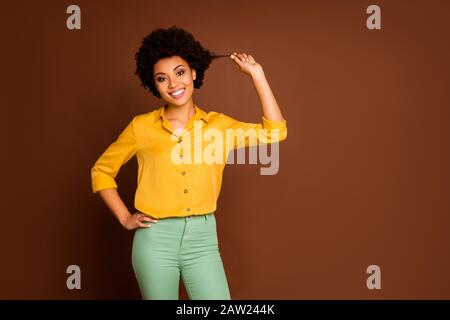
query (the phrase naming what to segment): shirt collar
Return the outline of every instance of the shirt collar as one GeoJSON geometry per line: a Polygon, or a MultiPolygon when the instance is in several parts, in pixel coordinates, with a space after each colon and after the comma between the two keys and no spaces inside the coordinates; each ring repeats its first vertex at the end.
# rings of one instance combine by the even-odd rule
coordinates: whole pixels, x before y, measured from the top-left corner
{"type": "MultiPolygon", "coordinates": [[[[194,120],[203,120],[207,123],[208,122],[207,117],[207,113],[199,107],[198,106],[194,104],[195,113],[193,117],[194,117],[194,120]]],[[[164,110],[166,105],[163,106],[156,110],[156,114],[155,117],[154,122],[158,122],[159,120],[163,120],[163,116],[164,110]]]]}

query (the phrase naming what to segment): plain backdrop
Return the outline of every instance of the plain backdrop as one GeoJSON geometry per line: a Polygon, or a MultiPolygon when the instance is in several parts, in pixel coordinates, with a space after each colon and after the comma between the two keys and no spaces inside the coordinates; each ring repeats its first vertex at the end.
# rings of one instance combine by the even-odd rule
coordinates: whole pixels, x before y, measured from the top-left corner
{"type": "MultiPolygon", "coordinates": [[[[99,197],[91,192],[90,168],[134,116],[154,110],[163,103],[141,87],[136,75],[134,55],[143,37],[157,27],[179,26],[191,32],[202,45],[217,53],[247,52],[263,67],[288,125],[288,138],[280,144],[280,167],[277,175],[260,176],[260,165],[227,165],[216,214],[220,248],[233,299],[450,299],[449,102],[449,36],[450,2],[440,1],[376,1],[381,10],[381,30],[366,29],[368,1],[178,1],[67,1],[10,1],[1,4],[2,68],[2,159],[0,255],[0,299],[140,299],[131,264],[132,233],[123,229],[99,197]],[[73,3],[81,7],[81,30],[66,29],[67,7],[73,3]],[[81,269],[81,290],[68,290],[66,267],[77,264],[81,269]],[[377,264],[381,269],[381,290],[368,290],[366,267],[377,264]]],[[[229,58],[212,62],[202,88],[194,91],[194,102],[206,111],[219,111],[246,122],[261,122],[261,107],[250,78],[239,71],[229,58]]],[[[123,166],[117,178],[120,194],[132,212],[138,165],[135,157],[123,166]]],[[[187,295],[180,282],[180,299],[187,295]]]]}

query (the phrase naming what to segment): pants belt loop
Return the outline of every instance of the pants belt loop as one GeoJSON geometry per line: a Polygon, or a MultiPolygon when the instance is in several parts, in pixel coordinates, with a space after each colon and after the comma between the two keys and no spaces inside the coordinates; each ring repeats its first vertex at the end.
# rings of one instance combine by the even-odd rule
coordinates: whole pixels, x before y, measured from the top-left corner
{"type": "Polygon", "coordinates": [[[205,222],[207,222],[208,218],[209,218],[207,213],[206,215],[205,213],[204,218],[205,216],[205,222]]]}

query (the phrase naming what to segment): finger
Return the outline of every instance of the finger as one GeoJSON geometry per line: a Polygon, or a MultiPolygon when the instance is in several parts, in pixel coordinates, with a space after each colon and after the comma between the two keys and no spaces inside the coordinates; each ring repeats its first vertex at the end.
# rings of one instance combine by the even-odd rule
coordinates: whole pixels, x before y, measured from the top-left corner
{"type": "Polygon", "coordinates": [[[150,228],[152,225],[152,223],[148,223],[140,222],[138,224],[139,227],[146,228],[150,228]]]}
{"type": "Polygon", "coordinates": [[[146,215],[142,214],[136,214],[135,219],[136,217],[137,222],[138,221],[142,220],[146,218],[146,215]]]}
{"type": "Polygon", "coordinates": [[[141,220],[156,222],[157,222],[157,219],[155,219],[147,215],[148,214],[141,213],[140,216],[141,220]]]}
{"type": "Polygon", "coordinates": [[[243,53],[244,59],[244,61],[248,62],[249,61],[248,57],[246,53],[243,53]]]}
{"type": "Polygon", "coordinates": [[[235,55],[232,55],[232,58],[235,63],[240,66],[241,66],[243,62],[235,55]]]}
{"type": "Polygon", "coordinates": [[[244,61],[244,57],[243,54],[240,53],[237,55],[241,61],[244,61]]]}
{"type": "Polygon", "coordinates": [[[256,62],[255,61],[252,55],[248,55],[249,61],[252,63],[256,62]]]}
{"type": "Polygon", "coordinates": [[[158,222],[156,221],[158,220],[148,217],[144,217],[140,220],[143,221],[148,221],[154,223],[158,222]]]}

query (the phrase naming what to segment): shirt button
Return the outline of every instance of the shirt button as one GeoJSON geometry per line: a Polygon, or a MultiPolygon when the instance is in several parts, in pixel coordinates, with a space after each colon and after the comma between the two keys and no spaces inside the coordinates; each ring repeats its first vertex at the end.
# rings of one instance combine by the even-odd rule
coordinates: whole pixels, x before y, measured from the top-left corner
{"type": "Polygon", "coordinates": [[[188,190],[186,189],[184,189],[184,193],[188,193],[188,190]]]}
{"type": "Polygon", "coordinates": [[[180,159],[183,159],[183,155],[180,155],[180,159]]]}
{"type": "Polygon", "coordinates": [[[186,211],[189,212],[191,211],[191,208],[186,208],[186,211]]]}
{"type": "Polygon", "coordinates": [[[182,137],[179,137],[178,142],[179,143],[183,142],[182,141],[182,137]]]}
{"type": "Polygon", "coordinates": [[[184,175],[187,173],[184,171],[182,171],[181,174],[184,175]]]}

